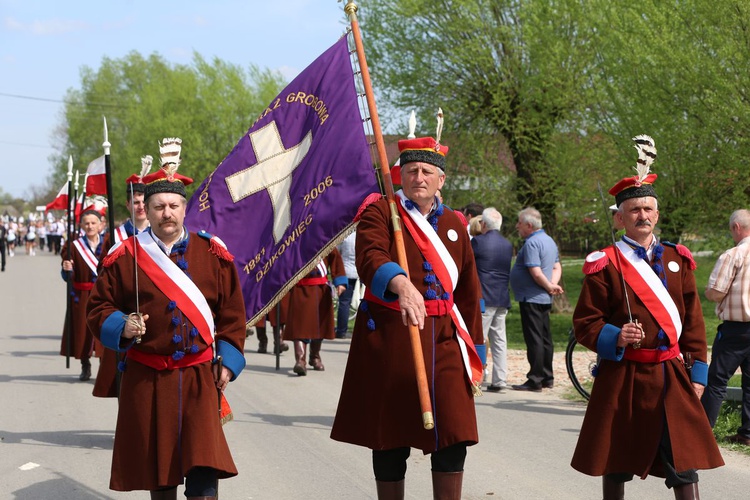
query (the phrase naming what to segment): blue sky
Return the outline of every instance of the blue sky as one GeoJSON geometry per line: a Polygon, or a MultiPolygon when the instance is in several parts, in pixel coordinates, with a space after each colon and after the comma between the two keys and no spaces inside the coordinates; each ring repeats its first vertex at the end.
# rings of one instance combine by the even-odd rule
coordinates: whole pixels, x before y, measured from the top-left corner
{"type": "Polygon", "coordinates": [[[251,64],[280,71],[289,81],[337,40],[346,28],[342,3],[332,0],[180,0],[101,0],[96,2],[88,0],[59,1],[55,0],[0,0],[0,176],[0,188],[14,196],[23,196],[31,185],[43,185],[51,167],[48,158],[59,145],[53,131],[62,123],[62,100],[68,88],[79,88],[79,72],[82,67],[98,68],[103,57],[118,59],[133,51],[146,55],[156,52],[174,64],[190,64],[194,50],[209,60],[215,57],[245,67],[251,64]]]}

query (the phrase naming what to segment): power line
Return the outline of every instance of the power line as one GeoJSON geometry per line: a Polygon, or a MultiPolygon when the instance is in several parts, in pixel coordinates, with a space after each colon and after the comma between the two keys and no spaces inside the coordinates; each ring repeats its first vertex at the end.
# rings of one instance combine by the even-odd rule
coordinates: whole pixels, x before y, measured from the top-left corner
{"type": "Polygon", "coordinates": [[[20,146],[37,148],[48,149],[55,149],[53,148],[54,147],[37,144],[22,143],[0,140],[0,144],[5,144],[7,145],[20,146]]]}
{"type": "Polygon", "coordinates": [[[0,96],[19,99],[32,100],[37,101],[58,103],[82,106],[86,105],[91,106],[122,108],[130,107],[130,105],[112,102],[90,102],[82,103],[84,102],[67,101],[59,99],[52,99],[33,96],[29,96],[0,92],[0,96]]]}
{"type": "Polygon", "coordinates": [[[63,103],[65,101],[59,100],[28,96],[18,95],[14,94],[0,93],[0,96],[22,99],[50,102],[63,103]]]}

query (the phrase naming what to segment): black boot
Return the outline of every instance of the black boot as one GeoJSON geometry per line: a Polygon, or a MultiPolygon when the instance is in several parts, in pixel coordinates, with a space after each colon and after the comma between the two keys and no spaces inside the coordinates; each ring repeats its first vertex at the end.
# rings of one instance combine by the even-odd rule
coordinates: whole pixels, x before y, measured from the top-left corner
{"type": "Polygon", "coordinates": [[[624,482],[617,481],[612,478],[605,475],[603,478],[602,489],[603,487],[603,500],[624,500],[624,482]]]}
{"type": "Polygon", "coordinates": [[[90,380],[91,376],[91,364],[89,358],[82,358],[81,360],[82,370],[78,380],[82,381],[86,381],[90,380]]]}

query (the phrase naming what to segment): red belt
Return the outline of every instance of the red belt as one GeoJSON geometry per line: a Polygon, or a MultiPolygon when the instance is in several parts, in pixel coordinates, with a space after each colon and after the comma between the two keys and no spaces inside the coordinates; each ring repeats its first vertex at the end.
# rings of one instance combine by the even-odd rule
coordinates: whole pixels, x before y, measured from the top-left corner
{"type": "MultiPolygon", "coordinates": [[[[427,316],[445,316],[449,314],[453,307],[453,300],[446,300],[438,299],[436,300],[425,300],[424,303],[427,316]]],[[[385,307],[396,311],[400,311],[400,306],[398,300],[391,302],[385,302],[375,296],[366,287],[364,299],[373,302],[385,307]]]]}
{"type": "Polygon", "coordinates": [[[213,359],[213,353],[212,349],[208,348],[197,354],[192,354],[186,353],[182,359],[178,360],[174,360],[171,355],[162,355],[142,352],[135,349],[130,349],[127,353],[127,358],[160,371],[167,369],[172,370],[191,366],[207,362],[213,359]]]}
{"type": "Polygon", "coordinates": [[[76,290],[80,291],[85,290],[89,291],[93,289],[94,285],[94,283],[90,282],[73,282],[72,286],[74,290],[76,290]]]}
{"type": "Polygon", "coordinates": [[[680,356],[679,344],[675,344],[667,350],[651,349],[634,349],[630,347],[626,348],[624,354],[624,358],[633,361],[644,363],[659,363],[680,356]]]}
{"type": "Polygon", "coordinates": [[[309,278],[304,278],[300,280],[297,284],[299,286],[307,286],[320,285],[324,285],[328,283],[327,277],[313,277],[309,278]]]}

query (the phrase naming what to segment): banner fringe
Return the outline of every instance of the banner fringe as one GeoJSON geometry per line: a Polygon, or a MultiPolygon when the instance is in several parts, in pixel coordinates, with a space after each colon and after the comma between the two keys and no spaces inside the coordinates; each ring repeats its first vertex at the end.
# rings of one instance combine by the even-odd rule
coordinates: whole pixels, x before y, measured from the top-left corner
{"type": "Polygon", "coordinates": [[[333,238],[302,268],[285,284],[263,308],[246,322],[246,328],[252,327],[272,309],[296,284],[316,267],[321,259],[325,258],[330,252],[353,232],[356,230],[357,222],[352,222],[347,226],[333,238]]]}

